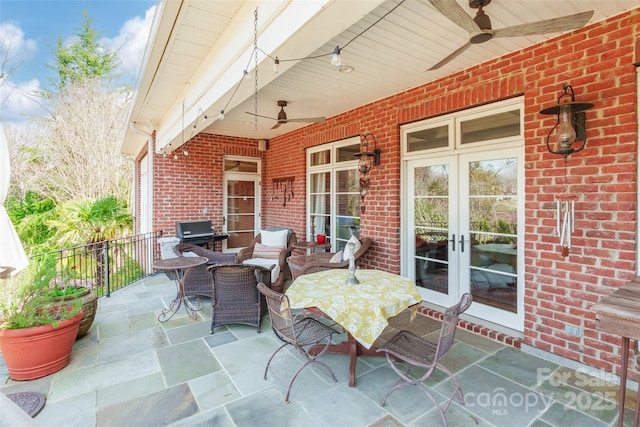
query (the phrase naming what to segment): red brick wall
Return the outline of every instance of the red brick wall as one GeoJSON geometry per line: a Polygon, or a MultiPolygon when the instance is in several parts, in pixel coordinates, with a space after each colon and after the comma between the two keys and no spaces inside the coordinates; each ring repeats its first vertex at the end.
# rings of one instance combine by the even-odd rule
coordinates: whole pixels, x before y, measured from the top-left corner
{"type": "MultiPolygon", "coordinates": [[[[636,269],[637,123],[635,56],[640,30],[640,8],[618,17],[507,55],[340,115],[271,140],[263,159],[263,225],[291,225],[301,237],[305,231],[306,148],[366,133],[374,133],[382,153],[381,164],[370,173],[371,187],[366,199],[366,211],[361,218],[361,234],[372,238],[375,243],[361,265],[397,273],[400,269],[399,207],[400,203],[400,125],[515,96],[524,96],[525,160],[525,344],[608,371],[620,369],[619,338],[597,332],[591,305],[634,277],[636,269]],[[572,238],[573,247],[568,257],[562,257],[555,232],[555,197],[564,191],[565,173],[563,158],[547,152],[545,140],[554,120],[540,115],[539,110],[556,102],[564,82],[572,84],[578,101],[594,103],[595,107],[587,112],[587,149],[568,158],[567,166],[567,191],[578,196],[576,203],[576,232],[572,238]],[[271,179],[294,175],[294,197],[285,206],[266,197],[271,179]],[[563,332],[566,323],[583,327],[585,337],[574,337],[563,332]]],[[[189,158],[175,161],[170,157],[157,156],[155,168],[155,226],[172,235],[175,219],[201,219],[202,207],[209,206],[209,219],[220,229],[222,154],[259,155],[256,141],[206,135],[199,135],[189,143],[189,158]]]]}
{"type": "Polygon", "coordinates": [[[202,220],[211,220],[216,231],[222,230],[222,189],[223,165],[222,156],[229,155],[260,157],[260,153],[257,149],[257,141],[248,139],[206,134],[198,134],[187,143],[188,156],[183,156],[181,149],[177,150],[178,157],[176,161],[173,155],[154,154],[153,230],[163,230],[163,237],[175,236],[175,221],[202,220]],[[208,214],[203,213],[204,208],[208,208],[208,214]]]}
{"type": "Polygon", "coordinates": [[[361,217],[361,235],[373,238],[375,245],[363,259],[363,265],[398,273],[400,269],[399,251],[400,125],[514,96],[524,95],[526,208],[525,253],[525,344],[609,371],[619,365],[619,338],[597,333],[591,305],[635,276],[636,266],[637,127],[635,98],[637,93],[634,51],[640,31],[640,9],[616,18],[502,57],[332,118],[271,140],[266,160],[271,160],[267,172],[267,178],[295,174],[296,197],[285,208],[265,202],[264,209],[271,223],[284,222],[303,233],[305,222],[305,148],[369,132],[374,134],[382,151],[382,164],[371,172],[371,188],[366,200],[367,210],[361,217]],[[576,232],[569,258],[562,257],[555,232],[555,196],[564,190],[564,160],[547,152],[545,141],[554,121],[539,114],[539,110],[555,103],[564,83],[572,84],[578,101],[594,103],[595,107],[587,112],[588,148],[568,158],[567,167],[567,191],[578,196],[576,203],[576,232]],[[564,333],[565,322],[584,328],[584,337],[575,337],[564,333]]]}

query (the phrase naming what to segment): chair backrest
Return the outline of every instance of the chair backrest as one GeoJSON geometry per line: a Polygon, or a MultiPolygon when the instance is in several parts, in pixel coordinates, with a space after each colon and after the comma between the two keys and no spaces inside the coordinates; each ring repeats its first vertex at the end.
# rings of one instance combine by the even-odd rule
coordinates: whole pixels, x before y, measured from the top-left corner
{"type": "MultiPolygon", "coordinates": [[[[287,230],[287,240],[286,249],[290,248],[293,244],[297,242],[297,237],[293,229],[288,227],[276,226],[271,227],[264,228],[267,231],[278,231],[287,230]]],[[[260,233],[254,238],[254,242],[252,242],[252,245],[255,245],[255,242],[262,242],[261,235],[260,233]]]]}
{"type": "Polygon", "coordinates": [[[270,288],[261,281],[257,286],[260,293],[264,296],[266,300],[272,326],[277,335],[286,342],[294,343],[296,340],[295,332],[293,326],[293,320],[288,298],[284,293],[277,292],[270,288]]]}
{"type": "Polygon", "coordinates": [[[472,302],[472,297],[470,293],[465,293],[457,304],[446,309],[444,314],[437,348],[435,361],[437,361],[444,357],[451,347],[453,343],[458,321],[460,315],[468,309],[472,302]]]}
{"type": "Polygon", "coordinates": [[[235,253],[225,253],[213,251],[210,250],[197,245],[195,245],[188,243],[182,243],[174,246],[174,252],[179,256],[184,256],[184,254],[188,252],[192,252],[199,256],[208,258],[210,262],[213,262],[217,264],[235,264],[237,256],[235,253]]]}
{"type": "Polygon", "coordinates": [[[214,305],[236,304],[240,302],[245,303],[255,303],[259,302],[259,294],[256,290],[256,286],[259,280],[256,274],[256,267],[250,265],[238,264],[232,264],[230,265],[213,265],[208,267],[213,279],[213,286],[214,290],[212,298],[214,305]]]}

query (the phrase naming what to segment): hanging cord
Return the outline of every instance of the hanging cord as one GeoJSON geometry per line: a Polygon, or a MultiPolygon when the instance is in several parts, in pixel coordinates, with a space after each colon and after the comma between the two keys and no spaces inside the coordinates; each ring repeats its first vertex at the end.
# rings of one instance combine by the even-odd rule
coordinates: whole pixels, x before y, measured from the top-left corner
{"type": "MultiPolygon", "coordinates": [[[[399,3],[370,25],[365,29],[355,36],[344,45],[340,49],[340,51],[344,50],[345,48],[359,37],[365,33],[384,19],[396,9],[406,1],[402,0],[399,3]]],[[[280,62],[296,61],[321,58],[333,55],[333,50],[328,53],[311,56],[302,57],[298,58],[282,59],[278,58],[280,62]]],[[[266,52],[258,48],[260,51],[262,53],[274,61],[276,59],[270,55],[266,52]]]]}
{"type": "MultiPolygon", "coordinates": [[[[257,115],[258,113],[258,100],[257,96],[258,90],[258,61],[257,54],[260,52],[270,59],[275,60],[275,58],[257,46],[257,38],[258,14],[258,7],[254,11],[254,47],[248,61],[245,70],[247,70],[251,62],[251,59],[254,59],[255,66],[254,103],[254,113],[256,114],[254,123],[254,127],[257,131],[258,121],[257,115]]],[[[348,46],[359,37],[376,25],[394,11],[406,1],[402,0],[400,2],[369,26],[351,39],[340,49],[342,50],[348,46]]],[[[283,59],[279,59],[279,62],[297,61],[320,58],[329,56],[333,54],[333,49],[331,52],[324,54],[317,55],[298,58],[283,59]]],[[[222,110],[222,113],[226,111],[241,85],[244,79],[240,79],[230,97],[222,110]]]]}
{"type": "Polygon", "coordinates": [[[255,72],[254,95],[254,130],[257,131],[258,129],[258,66],[258,37],[257,33],[258,21],[258,8],[256,7],[254,14],[254,50],[255,54],[254,56],[255,66],[254,70],[255,72]]]}
{"type": "Polygon", "coordinates": [[[568,178],[568,173],[567,158],[565,155],[564,160],[564,186],[562,192],[562,193],[566,193],[567,192],[568,184],[567,182],[568,178]]]}

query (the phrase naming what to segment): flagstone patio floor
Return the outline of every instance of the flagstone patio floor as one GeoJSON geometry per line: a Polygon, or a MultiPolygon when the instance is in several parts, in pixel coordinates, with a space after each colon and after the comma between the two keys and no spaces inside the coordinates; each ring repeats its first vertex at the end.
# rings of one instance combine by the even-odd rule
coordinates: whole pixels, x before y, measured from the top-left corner
{"type": "MultiPolygon", "coordinates": [[[[238,325],[222,326],[209,335],[211,309],[208,299],[197,322],[187,317],[183,309],[167,323],[161,323],[156,319],[175,294],[175,284],[162,273],[144,279],[99,301],[98,311],[93,327],[86,336],[76,342],[69,365],[57,373],[37,380],[22,382],[11,380],[0,357],[0,391],[6,394],[30,390],[46,395],[46,405],[33,421],[40,426],[211,426],[226,427],[281,426],[378,426],[441,426],[440,414],[422,392],[414,387],[407,387],[392,394],[384,408],[380,404],[382,396],[398,379],[383,357],[358,358],[356,387],[348,387],[348,361],[346,356],[325,354],[322,358],[334,371],[339,381],[335,384],[322,369],[306,368],[294,383],[289,404],[284,404],[287,382],[302,361],[296,350],[282,351],[274,360],[268,380],[263,380],[265,364],[279,344],[265,315],[260,334],[253,327],[238,325]]],[[[457,330],[455,344],[443,362],[446,367],[456,373],[465,397],[465,405],[455,400],[446,415],[449,426],[550,426],[565,427],[612,426],[617,424],[617,386],[601,378],[566,368],[463,330],[457,330]]],[[[390,336],[399,328],[407,328],[437,340],[439,322],[419,314],[415,319],[405,313],[394,318],[380,340],[390,336]]],[[[452,389],[451,381],[438,370],[427,383],[438,400],[443,402],[452,389]]],[[[636,393],[629,389],[624,424],[631,426],[636,393]]],[[[7,415],[6,408],[0,408],[0,420],[7,415]]]]}

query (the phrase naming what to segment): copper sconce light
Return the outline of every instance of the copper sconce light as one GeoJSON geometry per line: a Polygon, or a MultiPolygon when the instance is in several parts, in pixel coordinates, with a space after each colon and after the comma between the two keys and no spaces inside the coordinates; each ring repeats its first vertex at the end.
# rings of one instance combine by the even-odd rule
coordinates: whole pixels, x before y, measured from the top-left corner
{"type": "Polygon", "coordinates": [[[550,115],[555,115],[557,119],[555,126],[551,129],[547,137],[547,148],[550,153],[562,155],[566,160],[568,156],[585,148],[586,144],[585,111],[593,107],[592,103],[580,103],[575,101],[575,97],[572,85],[564,84],[562,88],[563,92],[558,99],[556,105],[541,110],[539,114],[550,115]],[[582,144],[576,147],[571,147],[576,141],[582,144]],[[555,131],[555,144],[552,144],[552,137],[555,131]]]}
{"type": "Polygon", "coordinates": [[[358,170],[360,174],[360,178],[359,182],[361,201],[361,212],[366,212],[363,203],[370,186],[370,178],[367,176],[374,166],[378,166],[380,163],[380,155],[381,151],[377,147],[377,141],[374,134],[360,134],[360,152],[354,154],[354,157],[358,158],[358,170]],[[370,150],[369,143],[370,139],[373,144],[373,148],[370,150]]]}

